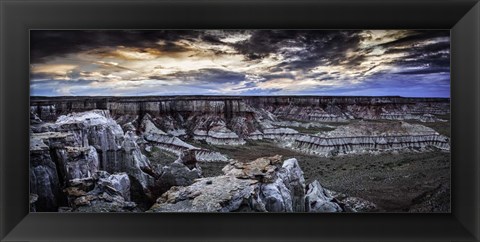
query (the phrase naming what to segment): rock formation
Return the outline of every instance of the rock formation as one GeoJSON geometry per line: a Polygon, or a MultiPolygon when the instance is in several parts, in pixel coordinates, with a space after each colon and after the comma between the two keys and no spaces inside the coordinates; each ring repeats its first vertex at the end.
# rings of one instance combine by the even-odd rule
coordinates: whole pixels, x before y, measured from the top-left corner
{"type": "Polygon", "coordinates": [[[281,156],[259,158],[250,162],[232,161],[223,168],[224,175],[194,179],[191,185],[173,186],[158,199],[148,212],[318,212],[322,213],[331,212],[368,212],[377,210],[375,204],[361,198],[348,196],[344,194],[328,190],[322,187],[318,181],[314,181],[306,187],[302,171],[296,159],[288,159],[282,162],[281,156]]]}
{"type": "Polygon", "coordinates": [[[308,185],[307,192],[305,197],[306,203],[306,212],[340,212],[344,210],[340,206],[335,200],[328,190],[324,189],[317,180],[308,185]]]}
{"type": "Polygon", "coordinates": [[[59,211],[64,212],[131,212],[138,211],[135,203],[130,201],[130,183],[129,176],[125,173],[116,173],[111,175],[104,171],[100,171],[87,178],[74,179],[70,181],[70,186],[64,189],[64,190],[68,197],[68,203],[69,207],[60,207],[59,211]]]}
{"type": "Polygon", "coordinates": [[[439,134],[432,129],[421,125],[410,124],[403,122],[391,123],[385,124],[381,123],[359,122],[359,123],[342,126],[332,131],[321,133],[317,135],[302,135],[296,138],[291,147],[297,150],[318,155],[327,156],[341,154],[358,153],[376,151],[415,149],[426,149],[430,147],[446,150],[450,150],[449,139],[439,134]]]}
{"type": "Polygon", "coordinates": [[[30,193],[34,194],[35,199],[31,200],[32,208],[39,211],[56,211],[59,203],[61,188],[56,166],[50,155],[49,147],[44,143],[42,139],[34,139],[36,138],[30,140],[30,193]]]}
{"type": "Polygon", "coordinates": [[[31,191],[38,196],[35,206],[37,210],[46,211],[53,211],[66,202],[60,190],[70,185],[74,179],[90,179],[92,175],[101,170],[112,173],[119,172],[126,172],[140,187],[141,193],[150,196],[150,191],[153,187],[156,174],[152,168],[148,159],[140,152],[140,148],[136,142],[137,138],[133,132],[129,131],[124,134],[122,128],[111,118],[107,110],[94,110],[86,112],[74,113],[59,117],[55,123],[45,124],[37,124],[51,131],[35,133],[43,130],[33,128],[30,141],[31,173],[30,177],[31,185],[31,191]]]}
{"type": "Polygon", "coordinates": [[[170,164],[163,167],[162,172],[158,179],[156,181],[157,192],[159,196],[172,187],[175,186],[187,186],[194,183],[195,179],[202,177],[202,172],[200,167],[197,162],[195,150],[185,150],[180,156],[177,160],[170,164]]]}
{"type": "Polygon", "coordinates": [[[174,135],[165,133],[161,130],[153,123],[150,115],[146,114],[143,119],[141,124],[141,128],[143,131],[143,138],[151,144],[159,148],[176,154],[180,156],[184,151],[191,150],[196,150],[194,151],[197,161],[227,161],[227,157],[217,152],[210,151],[206,149],[201,149],[187,143],[183,141],[179,138],[174,135]]]}
{"type": "Polygon", "coordinates": [[[136,140],[137,138],[133,132],[129,131],[124,134],[122,128],[110,116],[109,112],[104,110],[92,110],[92,111],[77,113],[72,113],[64,116],[60,116],[54,125],[58,131],[67,132],[74,135],[75,144],[80,147],[85,147],[94,146],[98,154],[100,164],[99,169],[112,173],[117,172],[125,172],[136,179],[147,192],[149,186],[152,186],[154,180],[152,176],[153,171],[149,161],[141,152],[136,140]]]}
{"type": "Polygon", "coordinates": [[[159,198],[149,211],[154,212],[183,211],[198,212],[235,212],[233,211],[250,212],[254,211],[261,212],[282,212],[305,211],[305,187],[303,173],[295,159],[290,159],[283,162],[283,166],[280,156],[269,157],[261,158],[245,163],[237,161],[233,161],[223,168],[224,175],[215,177],[211,177],[198,179],[191,185],[183,187],[173,187],[159,198]]]}

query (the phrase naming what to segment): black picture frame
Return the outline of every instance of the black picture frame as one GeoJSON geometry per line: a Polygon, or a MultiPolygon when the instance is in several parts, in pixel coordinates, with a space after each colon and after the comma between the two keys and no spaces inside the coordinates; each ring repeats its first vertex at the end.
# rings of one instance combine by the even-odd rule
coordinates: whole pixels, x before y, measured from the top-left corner
{"type": "Polygon", "coordinates": [[[451,1],[447,0],[400,1],[352,0],[257,0],[155,1],[107,0],[101,1],[83,0],[0,0],[1,69],[0,96],[0,169],[1,175],[0,206],[0,238],[4,241],[108,241],[200,240],[211,241],[243,240],[322,241],[333,240],[384,241],[476,241],[480,239],[479,210],[480,85],[480,4],[478,0],[451,1]],[[93,214],[29,213],[29,195],[28,170],[29,150],[29,29],[278,29],[451,29],[452,199],[452,212],[435,214],[294,214],[210,214],[200,213],[178,214],[93,214]]]}

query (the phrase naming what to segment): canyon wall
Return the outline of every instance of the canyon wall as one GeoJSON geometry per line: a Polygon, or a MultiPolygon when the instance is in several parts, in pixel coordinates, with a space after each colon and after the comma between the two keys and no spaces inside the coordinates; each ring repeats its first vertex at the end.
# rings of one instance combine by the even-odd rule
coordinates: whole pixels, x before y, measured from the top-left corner
{"type": "MultiPolygon", "coordinates": [[[[400,133],[407,126],[389,127],[389,134],[359,135],[352,134],[353,130],[371,129],[364,125],[359,127],[351,126],[338,135],[331,137],[318,137],[319,134],[309,134],[298,132],[300,127],[324,127],[325,123],[349,123],[353,120],[377,120],[392,121],[414,120],[424,122],[444,122],[442,118],[449,114],[450,110],[449,98],[360,97],[275,96],[271,97],[252,96],[248,97],[218,96],[172,96],[150,97],[31,97],[32,120],[38,119],[49,122],[56,121],[59,116],[96,109],[107,109],[114,120],[125,130],[136,132],[145,132],[144,139],[158,148],[179,154],[187,149],[197,148],[198,160],[215,160],[226,161],[225,157],[220,154],[206,150],[202,150],[185,142],[189,138],[212,145],[221,145],[234,146],[246,144],[246,140],[257,140],[266,139],[287,143],[288,148],[319,155],[329,155],[375,150],[389,150],[434,147],[449,151],[449,139],[430,129],[427,134],[417,133],[420,129],[407,133],[400,133]]],[[[113,155],[107,151],[102,156],[113,155]]],[[[373,131],[378,127],[374,125],[373,131]]],[[[400,125],[400,121],[394,125],[400,125]]]]}
{"type": "Polygon", "coordinates": [[[407,119],[420,119],[424,115],[438,114],[442,115],[449,114],[449,98],[414,98],[392,97],[318,97],[308,96],[242,97],[220,96],[172,96],[170,97],[31,97],[30,103],[31,111],[35,113],[44,121],[54,121],[58,116],[74,112],[78,112],[96,109],[108,109],[113,117],[124,115],[136,115],[143,116],[146,112],[153,116],[158,116],[168,114],[202,113],[217,114],[229,120],[235,117],[251,117],[254,111],[250,108],[266,110],[281,117],[310,121],[325,121],[335,122],[354,118],[402,120],[407,119]]]}

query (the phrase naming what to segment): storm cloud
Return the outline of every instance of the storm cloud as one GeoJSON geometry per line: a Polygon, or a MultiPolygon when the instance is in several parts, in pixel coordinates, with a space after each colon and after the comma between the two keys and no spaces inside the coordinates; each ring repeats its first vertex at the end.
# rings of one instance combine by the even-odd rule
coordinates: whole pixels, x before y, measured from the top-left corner
{"type": "Polygon", "coordinates": [[[449,31],[429,30],[32,30],[30,34],[31,72],[31,95],[57,96],[62,95],[293,95],[393,95],[427,97],[448,97],[450,92],[450,42],[449,31]]]}

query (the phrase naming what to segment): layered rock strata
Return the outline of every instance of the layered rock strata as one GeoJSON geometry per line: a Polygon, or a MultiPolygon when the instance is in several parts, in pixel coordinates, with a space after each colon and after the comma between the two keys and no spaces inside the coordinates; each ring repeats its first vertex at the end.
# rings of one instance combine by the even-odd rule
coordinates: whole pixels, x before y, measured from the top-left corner
{"type": "Polygon", "coordinates": [[[397,116],[390,116],[390,119],[400,120],[415,119],[423,121],[437,121],[438,119],[424,120],[423,115],[427,114],[444,115],[449,113],[449,99],[435,98],[406,98],[393,96],[377,97],[317,97],[287,96],[283,97],[279,96],[273,97],[254,97],[245,99],[246,103],[253,107],[265,109],[279,117],[284,118],[311,121],[340,122],[355,118],[360,119],[383,119],[382,115],[390,115],[394,114],[397,116]]]}
{"type": "MultiPolygon", "coordinates": [[[[155,117],[159,117],[167,130],[176,130],[175,126],[181,125],[181,120],[186,121],[192,117],[206,115],[219,117],[228,124],[232,119],[239,118],[246,119],[242,121],[236,120],[236,123],[246,122],[246,124],[236,128],[229,124],[229,128],[242,137],[248,133],[253,132],[250,121],[259,115],[272,114],[281,118],[309,121],[332,122],[340,122],[352,119],[385,119],[400,120],[415,119],[427,122],[440,120],[429,115],[444,115],[449,113],[449,99],[441,98],[413,98],[391,97],[317,97],[313,96],[307,97],[298,96],[250,97],[180,96],[161,97],[31,97],[31,112],[36,114],[41,119],[45,121],[53,121],[59,116],[74,112],[86,111],[94,109],[108,109],[115,118],[122,116],[142,116],[147,113],[155,117]]],[[[200,120],[195,120],[197,124],[200,120]]]]}
{"type": "MultiPolygon", "coordinates": [[[[144,139],[162,149],[179,154],[184,150],[195,148],[184,141],[189,138],[203,141],[210,145],[243,145],[248,140],[268,139],[278,141],[299,139],[294,148],[303,150],[308,149],[311,143],[319,151],[312,154],[325,152],[322,147],[326,145],[347,146],[352,142],[353,150],[357,149],[356,141],[332,140],[320,141],[307,135],[302,135],[294,128],[327,127],[321,122],[342,122],[360,119],[369,120],[403,120],[414,119],[426,122],[443,121],[434,115],[444,115],[449,113],[449,99],[429,98],[371,97],[304,97],[300,96],[284,97],[239,97],[173,96],[171,97],[136,97],[60,98],[32,98],[31,111],[35,118],[48,120],[55,116],[73,111],[102,107],[108,109],[116,120],[127,129],[134,131],[138,125],[143,129],[153,126],[154,132],[145,131],[144,139]],[[141,124],[136,124],[139,117],[143,119],[141,124]]],[[[401,147],[432,145],[448,148],[443,140],[428,136],[420,137],[401,137],[404,135],[393,135],[402,140],[395,143],[395,139],[386,143],[393,142],[392,146],[401,147]]],[[[200,153],[205,160],[227,160],[219,154],[205,150],[200,153]]],[[[377,140],[372,136],[373,141],[366,140],[367,146],[378,144],[383,147],[383,139],[377,140]]],[[[349,152],[350,147],[345,147],[339,152],[349,152]]]]}
{"type": "Polygon", "coordinates": [[[98,153],[100,169],[111,173],[123,171],[136,179],[147,192],[149,186],[153,185],[152,168],[147,158],[141,153],[140,148],[136,142],[137,138],[135,134],[131,131],[127,131],[125,134],[119,124],[111,118],[109,112],[105,110],[93,110],[88,112],[74,113],[59,117],[54,125],[58,131],[67,132],[74,135],[75,144],[80,147],[86,147],[93,146],[98,153]]]}
{"type": "Polygon", "coordinates": [[[303,135],[295,139],[290,147],[303,152],[319,155],[326,156],[341,154],[360,153],[365,152],[380,151],[418,149],[427,149],[432,147],[444,150],[450,150],[449,138],[441,135],[432,129],[421,125],[417,125],[401,122],[384,124],[365,122],[342,126],[332,131],[320,133],[317,135],[303,135]]]}
{"type": "Polygon", "coordinates": [[[185,142],[179,138],[172,134],[168,134],[161,130],[153,123],[150,115],[146,114],[143,119],[140,127],[143,132],[143,138],[151,145],[153,145],[163,150],[174,153],[180,156],[182,153],[188,150],[194,150],[195,155],[197,160],[202,161],[227,161],[227,157],[217,152],[199,148],[185,142]]]}
{"type": "Polygon", "coordinates": [[[151,190],[154,185],[155,178],[158,174],[153,169],[149,161],[141,152],[137,142],[138,137],[131,130],[124,133],[122,129],[110,116],[108,110],[93,110],[88,112],[74,113],[59,117],[55,123],[35,123],[32,127],[30,143],[30,173],[31,191],[39,197],[34,205],[38,211],[56,211],[59,206],[64,206],[67,201],[61,189],[70,186],[75,179],[90,179],[96,172],[103,171],[112,173],[121,172],[126,172],[134,182],[132,189],[146,196],[151,196],[151,190]]]}

